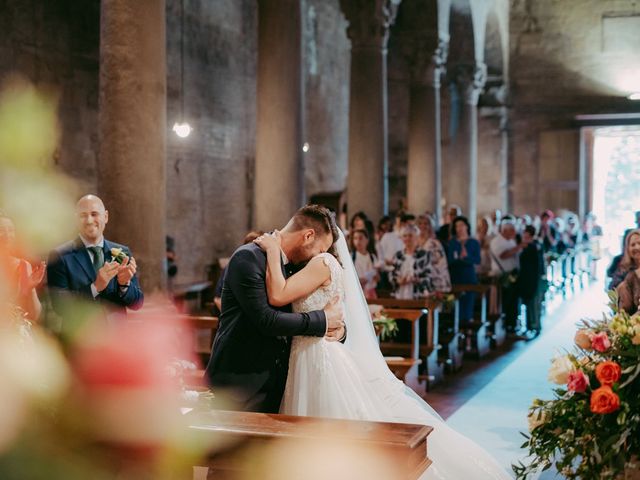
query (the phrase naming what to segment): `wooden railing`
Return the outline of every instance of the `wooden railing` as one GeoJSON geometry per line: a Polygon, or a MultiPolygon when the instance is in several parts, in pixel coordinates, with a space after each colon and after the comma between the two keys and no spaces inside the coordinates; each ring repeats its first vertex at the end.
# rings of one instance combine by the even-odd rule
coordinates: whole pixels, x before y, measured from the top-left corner
{"type": "MultiPolygon", "coordinates": [[[[343,445],[345,449],[343,457],[348,458],[350,450],[354,455],[371,454],[370,458],[379,460],[381,465],[387,465],[394,473],[394,478],[410,480],[420,479],[432,463],[427,454],[427,440],[433,429],[429,426],[409,424],[354,421],[246,412],[214,411],[198,414],[187,414],[191,430],[198,436],[202,445],[225,445],[226,448],[211,451],[205,461],[196,466],[209,467],[209,477],[224,480],[239,478],[250,478],[246,475],[255,470],[255,461],[261,457],[265,463],[273,461],[274,455],[256,455],[263,448],[277,448],[279,441],[284,454],[277,457],[289,464],[308,462],[310,448],[315,448],[319,445],[343,445]],[[314,442],[309,447],[303,448],[308,442],[314,442]],[[301,448],[291,448],[293,444],[301,448]]],[[[273,472],[275,464],[267,464],[261,466],[273,472]]]]}

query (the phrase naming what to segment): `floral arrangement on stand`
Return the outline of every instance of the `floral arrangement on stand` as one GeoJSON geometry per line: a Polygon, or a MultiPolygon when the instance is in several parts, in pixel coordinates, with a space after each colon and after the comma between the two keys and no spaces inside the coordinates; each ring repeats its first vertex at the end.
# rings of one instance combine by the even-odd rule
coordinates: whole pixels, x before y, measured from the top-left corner
{"type": "Polygon", "coordinates": [[[449,312],[453,310],[455,304],[456,296],[452,293],[436,291],[429,294],[427,297],[435,300],[441,304],[443,311],[449,312]]]}
{"type": "Polygon", "coordinates": [[[374,328],[381,341],[385,341],[395,337],[398,331],[397,321],[394,319],[388,316],[381,310],[373,316],[372,320],[374,325],[374,328]]]}
{"type": "Polygon", "coordinates": [[[583,320],[575,335],[575,352],[554,357],[549,373],[549,380],[561,387],[554,388],[554,398],[550,400],[535,399],[529,413],[529,434],[523,434],[527,441],[521,446],[528,449],[530,459],[528,464],[520,463],[512,467],[518,479],[525,479],[554,465],[564,478],[585,480],[627,478],[630,472],[640,472],[640,355],[640,312],[632,315],[618,309],[618,298],[614,291],[610,295],[612,314],[599,320],[583,320]]]}

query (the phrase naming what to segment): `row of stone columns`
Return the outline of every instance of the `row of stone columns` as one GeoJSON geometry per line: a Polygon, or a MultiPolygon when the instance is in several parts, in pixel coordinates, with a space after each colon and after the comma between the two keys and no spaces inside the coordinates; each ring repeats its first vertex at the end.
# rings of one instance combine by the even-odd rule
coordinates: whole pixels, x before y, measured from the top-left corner
{"type": "MultiPolygon", "coordinates": [[[[100,176],[99,191],[111,213],[109,232],[113,239],[128,243],[136,254],[145,288],[153,290],[164,286],[165,197],[166,69],[165,23],[165,0],[130,1],[126,0],[104,0],[101,4],[100,87],[100,176]]],[[[300,0],[258,0],[258,24],[257,133],[256,148],[254,224],[257,228],[268,229],[281,226],[304,201],[302,145],[304,140],[302,115],[303,97],[300,0]]],[[[389,32],[401,0],[341,0],[341,6],[349,24],[347,33],[352,42],[349,129],[348,203],[351,213],[361,210],[375,219],[388,212],[387,47],[389,32]]],[[[447,32],[439,32],[438,48],[433,56],[423,51],[411,79],[410,103],[408,199],[410,208],[416,212],[429,209],[441,215],[442,175],[440,83],[447,57],[448,14],[439,27],[447,26],[447,32]]],[[[471,222],[475,222],[477,189],[477,102],[487,73],[479,63],[465,83],[466,114],[462,131],[469,133],[461,143],[468,147],[468,198],[465,210],[471,222]]],[[[438,0],[447,10],[451,0],[438,0]]]]}

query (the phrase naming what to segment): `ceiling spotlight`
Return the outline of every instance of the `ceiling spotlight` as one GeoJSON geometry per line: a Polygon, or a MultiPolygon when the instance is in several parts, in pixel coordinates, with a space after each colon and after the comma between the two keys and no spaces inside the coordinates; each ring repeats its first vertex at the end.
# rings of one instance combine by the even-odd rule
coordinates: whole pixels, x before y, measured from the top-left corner
{"type": "Polygon", "coordinates": [[[628,99],[633,100],[640,100],[640,92],[633,92],[635,93],[631,93],[628,97],[628,99]]]}
{"type": "Polygon", "coordinates": [[[173,126],[172,130],[181,138],[185,138],[190,135],[190,134],[193,130],[192,128],[187,122],[179,123],[176,122],[173,126]]]}
{"type": "Polygon", "coordinates": [[[310,147],[308,142],[305,142],[303,145],[302,149],[304,153],[307,153],[309,151],[310,147]]]}

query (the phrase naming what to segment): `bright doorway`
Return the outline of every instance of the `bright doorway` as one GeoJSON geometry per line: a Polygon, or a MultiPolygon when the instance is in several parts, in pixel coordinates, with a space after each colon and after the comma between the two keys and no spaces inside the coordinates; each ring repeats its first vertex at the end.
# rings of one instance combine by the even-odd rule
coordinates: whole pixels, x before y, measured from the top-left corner
{"type": "Polygon", "coordinates": [[[601,246],[605,255],[616,255],[620,253],[623,232],[635,224],[634,212],[640,209],[640,125],[626,126],[600,127],[594,129],[593,134],[591,193],[591,209],[596,216],[598,224],[602,226],[604,235],[601,246]]]}

